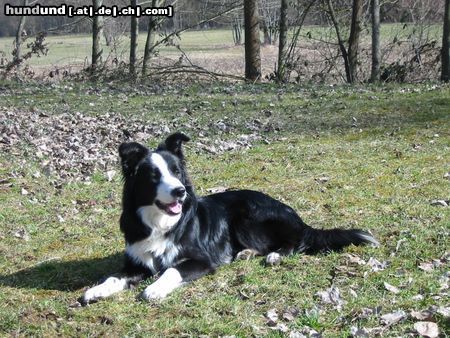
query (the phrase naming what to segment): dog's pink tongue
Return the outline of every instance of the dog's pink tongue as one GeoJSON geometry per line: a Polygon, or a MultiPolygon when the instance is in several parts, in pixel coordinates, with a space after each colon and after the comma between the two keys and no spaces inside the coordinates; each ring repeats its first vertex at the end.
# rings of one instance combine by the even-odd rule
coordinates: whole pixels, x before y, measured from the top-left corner
{"type": "Polygon", "coordinates": [[[172,213],[177,214],[181,213],[182,209],[182,204],[178,202],[175,202],[171,204],[168,207],[169,209],[172,213]]]}

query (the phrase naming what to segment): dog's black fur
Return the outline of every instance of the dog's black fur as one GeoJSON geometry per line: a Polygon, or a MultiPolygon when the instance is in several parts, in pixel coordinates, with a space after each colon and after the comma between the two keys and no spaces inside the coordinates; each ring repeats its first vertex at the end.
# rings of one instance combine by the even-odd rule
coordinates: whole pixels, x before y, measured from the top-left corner
{"type": "MultiPolygon", "coordinates": [[[[358,245],[366,243],[378,244],[369,233],[357,229],[347,230],[340,229],[324,230],[314,229],[305,224],[292,208],[260,192],[247,190],[229,191],[198,198],[186,171],[182,144],[190,139],[182,133],[174,133],[153,152],[146,147],[136,143],[126,143],[121,145],[119,149],[124,180],[123,199],[123,211],[119,222],[128,247],[151,238],[153,232],[158,230],[139,212],[139,208],[155,204],[161,177],[158,166],[155,166],[153,153],[159,154],[164,160],[171,175],[177,178],[186,191],[182,199],[177,199],[182,205],[182,211],[177,222],[166,231],[161,232],[157,240],[165,243],[158,250],[149,248],[147,253],[152,257],[149,265],[132,250],[126,250],[125,257],[124,278],[126,278],[125,288],[135,282],[152,275],[164,273],[169,268],[176,269],[181,277],[182,283],[191,281],[214,271],[217,267],[231,262],[241,250],[249,249],[261,256],[274,252],[284,255],[299,252],[310,254],[340,249],[351,244],[358,245]]],[[[87,297],[86,302],[103,297],[101,296],[87,297]]],[[[163,295],[145,298],[163,298],[165,293],[163,295]]]]}

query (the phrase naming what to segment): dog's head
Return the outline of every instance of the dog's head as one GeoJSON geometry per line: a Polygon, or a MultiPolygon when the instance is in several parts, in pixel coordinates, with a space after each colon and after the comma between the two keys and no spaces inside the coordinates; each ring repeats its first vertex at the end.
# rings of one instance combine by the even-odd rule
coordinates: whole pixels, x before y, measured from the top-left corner
{"type": "Polygon", "coordinates": [[[152,228],[165,232],[169,230],[180,220],[187,194],[187,186],[191,186],[184,165],[184,157],[182,149],[183,142],[189,141],[189,137],[181,133],[175,133],[170,136],[153,151],[143,145],[134,142],[121,144],[119,148],[123,175],[125,181],[124,204],[135,211],[141,219],[143,223],[152,228]]]}

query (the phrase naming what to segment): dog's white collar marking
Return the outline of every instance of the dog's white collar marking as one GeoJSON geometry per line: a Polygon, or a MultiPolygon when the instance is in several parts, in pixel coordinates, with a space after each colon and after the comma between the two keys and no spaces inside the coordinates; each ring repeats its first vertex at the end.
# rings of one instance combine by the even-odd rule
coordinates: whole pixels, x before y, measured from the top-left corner
{"type": "Polygon", "coordinates": [[[166,232],[170,230],[181,218],[181,214],[175,215],[169,215],[164,212],[158,207],[154,204],[145,206],[138,208],[137,212],[141,219],[143,223],[152,229],[157,230],[161,232],[166,232]]]}
{"type": "Polygon", "coordinates": [[[163,233],[155,229],[150,236],[145,239],[126,246],[126,254],[137,262],[146,266],[149,267],[154,274],[158,272],[154,264],[154,258],[160,256],[163,266],[168,267],[172,265],[179,252],[179,248],[172,240],[165,237],[163,233]]]}
{"type": "Polygon", "coordinates": [[[169,268],[163,273],[159,279],[145,289],[142,294],[142,298],[147,299],[145,300],[160,299],[164,298],[171,292],[182,285],[183,285],[182,278],[180,273],[177,269],[173,268],[169,268]]]}

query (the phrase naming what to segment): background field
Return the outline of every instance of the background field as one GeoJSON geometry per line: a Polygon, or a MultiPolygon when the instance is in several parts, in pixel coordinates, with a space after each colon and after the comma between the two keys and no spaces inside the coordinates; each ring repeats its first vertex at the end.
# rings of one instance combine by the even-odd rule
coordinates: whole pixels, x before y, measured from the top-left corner
{"type": "MultiPolygon", "coordinates": [[[[244,70],[244,45],[234,46],[231,30],[195,30],[187,31],[181,34],[181,40],[175,39],[174,44],[179,45],[187,58],[183,60],[184,65],[191,63],[205,68],[210,71],[243,76],[244,70]]],[[[60,68],[75,72],[90,65],[92,39],[90,35],[71,35],[61,36],[47,36],[46,41],[49,50],[47,55],[39,58],[34,57],[27,62],[38,75],[46,74],[51,70],[60,68]]],[[[418,43],[420,39],[435,43],[438,48],[442,41],[442,30],[440,25],[415,26],[411,24],[383,24],[381,28],[383,55],[383,62],[387,64],[403,57],[402,52],[408,55],[413,52],[409,50],[411,44],[418,43]],[[402,42],[401,46],[393,44],[393,41],[402,42]]],[[[304,72],[319,70],[329,52],[329,48],[334,49],[333,45],[324,47],[319,41],[330,41],[335,43],[334,29],[316,26],[307,26],[303,28],[299,44],[300,62],[308,62],[309,66],[304,68],[304,72]]],[[[128,62],[129,52],[129,38],[126,34],[116,37],[116,43],[111,47],[104,46],[104,59],[110,62],[114,59],[128,62]]],[[[161,46],[153,61],[154,66],[172,64],[178,61],[182,53],[176,46],[161,46]]],[[[276,46],[272,45],[262,46],[262,69],[263,77],[273,72],[276,64],[278,51],[276,46]]],[[[360,67],[364,70],[369,63],[365,61],[370,48],[370,32],[366,26],[362,38],[360,55],[362,59],[360,67]]],[[[13,38],[0,38],[0,49],[7,59],[11,59],[11,52],[13,48],[13,38]]],[[[145,32],[140,32],[138,44],[138,54],[142,59],[146,36],[145,32]]]]}
{"type": "Polygon", "coordinates": [[[348,87],[344,86],[310,87],[212,83],[189,86],[178,85],[149,87],[120,84],[98,85],[94,83],[19,84],[4,81],[0,85],[0,118],[2,131],[0,166],[0,334],[18,336],[225,336],[285,336],[301,332],[310,337],[316,331],[327,337],[349,337],[352,328],[364,328],[373,336],[413,336],[418,315],[411,312],[431,309],[427,320],[435,321],[444,337],[448,336],[448,239],[450,212],[444,205],[449,201],[450,141],[450,87],[442,85],[348,87]],[[166,300],[149,304],[135,299],[144,285],[88,307],[78,307],[76,300],[87,287],[120,268],[123,242],[119,229],[121,182],[115,151],[120,142],[130,138],[155,146],[168,131],[185,131],[193,140],[186,148],[189,169],[198,193],[205,194],[220,187],[258,189],[284,201],[298,210],[306,222],[317,228],[356,227],[371,231],[381,243],[381,248],[351,247],[340,253],[314,256],[294,255],[275,267],[264,267],[260,258],[223,267],[216,273],[180,289],[166,300]],[[341,294],[330,303],[324,302],[318,294],[334,286],[341,294]],[[386,323],[381,317],[394,312],[400,314],[399,322],[386,323]],[[268,310],[275,310],[280,317],[274,324],[267,320],[268,310]]]}

